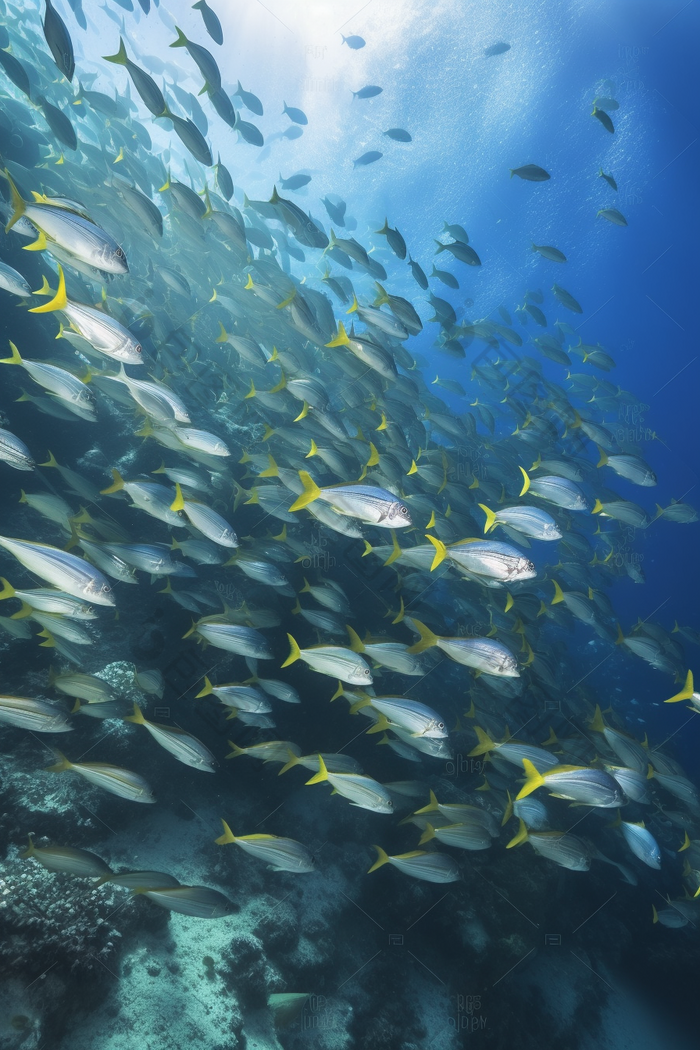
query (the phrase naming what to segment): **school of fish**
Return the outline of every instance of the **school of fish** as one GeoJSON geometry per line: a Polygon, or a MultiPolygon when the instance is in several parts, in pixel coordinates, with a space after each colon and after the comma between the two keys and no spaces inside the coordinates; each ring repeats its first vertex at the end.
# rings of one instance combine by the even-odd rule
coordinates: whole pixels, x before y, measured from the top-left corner
{"type": "MultiPolygon", "coordinates": [[[[111,763],[108,744],[81,760],[96,720],[125,719],[137,734],[192,769],[224,778],[226,760],[257,759],[292,782],[303,766],[310,807],[331,787],[337,800],[402,823],[406,849],[391,856],[384,848],[380,820],[366,850],[369,872],[389,864],[407,877],[434,883],[469,882],[469,851],[510,849],[526,843],[547,863],[585,873],[594,861],[611,864],[632,885],[664,866],[676,874],[677,895],[660,906],[650,889],[649,918],[673,929],[697,922],[700,906],[700,797],[669,749],[633,735],[600,694],[570,671],[564,632],[585,631],[603,656],[621,651],[661,673],[652,679],[660,699],[700,707],[684,646],[700,643],[694,628],[646,621],[620,626],[608,592],[623,575],[643,584],[639,563],[618,557],[627,529],[661,529],[697,521],[697,510],[664,494],[652,509],[644,491],[631,501],[628,486],[656,488],[658,479],[637,445],[620,439],[613,426],[620,406],[637,406],[637,397],[609,380],[615,359],[602,344],[584,344],[570,323],[585,307],[558,280],[568,257],[555,245],[536,245],[544,286],[481,317],[461,318],[429,282],[459,290],[460,268],[483,265],[463,226],[445,222],[430,275],[413,256],[433,252],[390,225],[349,235],[345,201],[324,198],[325,222],[284,195],[308,186],[310,175],[292,175],[255,201],[236,182],[236,150],[265,145],[262,133],[240,113],[263,114],[259,97],[227,81],[211,48],[225,43],[220,20],[204,0],[198,41],[174,27],[158,59],[140,54],[118,29],[131,4],[104,8],[116,24],[104,67],[114,94],[87,88],[95,78],[76,67],[70,29],[49,0],[38,11],[0,0],[0,204],[4,218],[0,268],[0,304],[10,336],[2,353],[3,403],[16,427],[0,430],[4,519],[21,502],[21,536],[0,535],[2,637],[47,668],[42,695],[0,695],[2,731],[37,733],[54,754],[48,769],[128,801],[155,805],[168,786],[111,763]],[[178,724],[162,724],[148,713],[168,693],[161,669],[133,669],[144,702],[129,709],[98,671],[100,643],[136,601],[152,601],[152,584],[181,610],[182,634],[168,639],[171,651],[197,644],[234,660],[236,682],[203,675],[177,710],[178,724]],[[326,752],[321,718],[313,751],[275,737],[275,710],[305,703],[304,688],[346,702],[348,737],[364,733],[379,746],[366,770],[350,752],[326,752]],[[21,432],[30,412],[87,450],[120,447],[107,472],[63,462],[21,432]],[[231,735],[212,750],[188,727],[188,705],[203,697],[228,709],[231,735]],[[458,753],[468,753],[480,770],[461,800],[438,798],[428,780],[458,753]],[[431,317],[390,289],[400,266],[429,297],[431,317]],[[219,120],[237,134],[224,165],[215,141],[219,120]],[[411,350],[411,340],[429,325],[436,336],[430,358],[411,350]],[[463,382],[439,378],[439,361],[462,361],[463,382]],[[387,752],[404,764],[407,780],[386,780],[387,752]],[[222,579],[241,597],[234,607],[219,596],[222,579]],[[170,67],[168,47],[185,49],[181,66],[170,67]],[[384,245],[392,252],[386,267],[374,255],[384,245]],[[21,313],[24,327],[16,339],[11,319],[21,313]]],[[[210,887],[181,885],[175,872],[113,871],[100,857],[66,843],[39,847],[31,841],[24,855],[50,869],[124,887],[173,912],[224,919],[234,907],[224,892],[210,887]]],[[[282,824],[278,835],[240,829],[232,796],[217,844],[231,844],[274,871],[311,874],[322,862],[282,824]]],[[[502,168],[540,193],[566,173],[504,156],[502,168]]],[[[628,221],[613,205],[617,182],[599,168],[606,201],[596,215],[622,228],[628,221]]],[[[615,98],[597,97],[591,109],[604,134],[614,134],[615,98]]],[[[295,138],[308,122],[304,111],[278,100],[295,138]]],[[[351,106],[378,96],[383,88],[370,84],[352,92],[351,106]]],[[[389,143],[410,144],[410,131],[389,128],[389,143]]],[[[87,24],[80,0],[70,0],[78,31],[87,24]]],[[[483,56],[496,61],[511,45],[497,42],[483,56]]],[[[375,149],[353,162],[359,168],[382,159],[375,149]]],[[[339,44],[358,51],[366,41],[350,34],[339,44]]]]}

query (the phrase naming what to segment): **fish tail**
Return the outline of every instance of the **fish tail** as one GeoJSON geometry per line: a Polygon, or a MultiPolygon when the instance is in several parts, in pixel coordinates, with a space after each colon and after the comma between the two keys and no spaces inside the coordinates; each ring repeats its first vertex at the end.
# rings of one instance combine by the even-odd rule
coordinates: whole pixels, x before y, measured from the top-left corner
{"type": "Polygon", "coordinates": [[[424,831],[419,841],[418,845],[421,846],[436,837],[436,833],[434,827],[429,823],[427,823],[424,831]]]}
{"type": "Polygon", "coordinates": [[[600,513],[604,510],[602,502],[596,498],[594,506],[591,513],[596,514],[600,513]]]}
{"type": "Polygon", "coordinates": [[[45,767],[46,771],[57,772],[68,770],[72,768],[72,764],[61,751],[57,749],[53,749],[54,756],[57,761],[53,764],[47,767],[45,767]]]}
{"type": "Polygon", "coordinates": [[[523,476],[523,486],[519,494],[520,498],[529,490],[530,486],[530,479],[528,473],[521,466],[519,468],[523,476]]]}
{"type": "Polygon", "coordinates": [[[113,484],[107,488],[101,491],[101,494],[110,494],[122,490],[124,487],[124,480],[117,469],[112,469],[113,480],[113,484]]]}
{"type": "MultiPolygon", "coordinates": [[[[23,619],[31,616],[34,611],[32,607],[25,602],[23,600],[19,611],[11,615],[11,619],[23,619]]],[[[8,597],[11,595],[5,595],[0,592],[0,598],[4,597],[8,597]]]]}
{"type": "MultiPolygon", "coordinates": [[[[346,624],[346,629],[350,638],[350,648],[353,652],[360,653],[365,652],[365,646],[358,635],[352,627],[346,624]]],[[[2,593],[0,593],[0,598],[2,597],[2,593]]]]}
{"type": "Polygon", "coordinates": [[[426,534],[426,538],[432,543],[435,548],[435,554],[430,569],[431,572],[438,567],[448,554],[447,548],[444,543],[432,535],[426,534]]]}
{"type": "Polygon", "coordinates": [[[25,859],[30,857],[36,852],[31,834],[28,834],[28,845],[27,849],[19,854],[20,858],[25,859]]]}
{"type": "Polygon", "coordinates": [[[321,490],[306,471],[299,471],[299,476],[303,486],[303,492],[295,501],[289,509],[289,511],[296,511],[304,508],[318,498],[321,494],[321,490]]]}
{"type": "MultiPolygon", "coordinates": [[[[38,313],[46,313],[64,310],[67,305],[67,299],[64,273],[60,263],[58,266],[58,278],[59,276],[58,288],[54,298],[40,306],[31,309],[27,312],[38,313]]],[[[40,294],[45,294],[45,290],[50,291],[46,282],[40,294]]]]}
{"type": "Polygon", "coordinates": [[[227,742],[232,749],[231,753],[226,756],[227,759],[238,757],[246,754],[246,751],[229,739],[227,742]]]}
{"type": "Polygon", "coordinates": [[[350,341],[342,321],[338,321],[338,333],[336,337],[325,345],[328,347],[336,347],[341,345],[348,346],[350,341]]]}
{"type": "Polygon", "coordinates": [[[412,623],[418,631],[420,636],[419,641],[409,648],[408,653],[417,653],[429,648],[433,647],[438,644],[439,637],[420,621],[412,617],[412,623]]]}
{"type": "Polygon", "coordinates": [[[175,511],[180,511],[184,510],[185,505],[180,484],[176,482],[175,486],[176,490],[176,498],[170,506],[170,510],[175,511]]]}
{"type": "MultiPolygon", "coordinates": [[[[257,476],[259,477],[279,477],[279,467],[271,454],[268,454],[268,467],[257,476]]],[[[270,393],[274,391],[269,391],[270,393]]]]}
{"type": "Polygon", "coordinates": [[[430,790],[430,800],[429,804],[421,809],[417,810],[414,815],[431,812],[437,812],[439,808],[436,796],[432,790],[430,790]]]}
{"type": "Polygon", "coordinates": [[[235,838],[228,824],[222,819],[222,823],[224,830],[224,834],[215,839],[215,843],[220,845],[235,842],[235,838]]]}
{"type": "MultiPolygon", "coordinates": [[[[391,724],[385,715],[381,715],[375,724],[367,730],[367,735],[375,734],[380,732],[384,733],[391,728],[391,724]]],[[[370,701],[363,701],[362,704],[357,706],[363,706],[370,701]]],[[[350,713],[354,713],[351,708],[350,713]]],[[[420,734],[412,734],[416,736],[420,734]]]]}
{"type": "MultiPolygon", "coordinates": [[[[692,699],[694,691],[694,683],[692,671],[688,670],[686,677],[684,686],[682,690],[669,699],[664,702],[671,703],[692,699]]],[[[0,591],[0,599],[5,595],[0,591]]]]}
{"type": "Polygon", "coordinates": [[[390,303],[389,302],[389,297],[385,289],[379,282],[374,282],[378,290],[378,294],[375,300],[373,305],[376,307],[390,303]]]}
{"type": "Polygon", "coordinates": [[[129,60],[128,59],[123,39],[120,36],[120,44],[118,52],[114,55],[110,56],[103,56],[103,59],[112,63],[126,66],[129,60]]]}
{"type": "Polygon", "coordinates": [[[32,292],[33,295],[52,295],[54,294],[51,288],[45,275],[42,275],[42,287],[37,290],[32,292]]]}
{"type": "Polygon", "coordinates": [[[493,750],[495,743],[486,733],[485,731],[478,726],[475,726],[474,729],[478,739],[478,743],[476,747],[469,752],[469,757],[485,754],[493,750]]]}
{"type": "Polygon", "coordinates": [[[358,309],[358,302],[355,293],[353,293],[353,303],[347,311],[346,309],[346,314],[355,313],[358,309]]]}
{"type": "Polygon", "coordinates": [[[328,771],[322,756],[318,755],[320,769],[319,772],[306,782],[307,785],[311,785],[328,780],[328,771]]]}
{"type": "Polygon", "coordinates": [[[0,577],[0,582],[2,585],[2,590],[0,590],[0,600],[2,600],[16,596],[15,595],[15,590],[9,582],[4,577],[0,577]]]}
{"type": "Polygon", "coordinates": [[[600,456],[599,462],[597,463],[597,467],[599,468],[608,464],[609,460],[607,454],[603,449],[599,447],[598,449],[600,456]]]}
{"type": "Polygon", "coordinates": [[[141,709],[137,703],[134,703],[134,709],[133,714],[129,716],[125,716],[125,721],[126,721],[140,725],[146,724],[146,720],[141,709]]]}
{"type": "Polygon", "coordinates": [[[508,802],[505,808],[503,817],[501,823],[502,828],[510,820],[513,814],[513,804],[512,799],[509,792],[507,792],[508,802]]]}
{"type": "Polygon", "coordinates": [[[552,605],[557,604],[564,600],[564,593],[560,585],[556,580],[552,580],[554,588],[554,596],[550,604],[552,605]]]}
{"type": "Polygon", "coordinates": [[[386,852],[381,847],[374,845],[373,847],[376,851],[378,856],[375,862],[368,871],[369,874],[386,864],[389,863],[390,859],[386,852]]]}
{"type": "Polygon", "coordinates": [[[599,704],[596,705],[595,712],[593,717],[589,724],[589,728],[597,732],[603,732],[606,727],[599,704]]]}
{"type": "MultiPolygon", "coordinates": [[[[402,550],[398,543],[398,542],[395,530],[391,530],[392,534],[392,552],[383,565],[388,566],[391,564],[401,556],[402,550]]],[[[370,553],[369,549],[366,553],[370,553]]]]}
{"type": "Polygon", "coordinates": [[[485,504],[477,504],[483,510],[486,515],[486,520],[484,526],[484,534],[486,534],[495,527],[497,519],[497,513],[491,510],[485,504]]]}
{"type": "Polygon", "coordinates": [[[290,654],[283,664],[280,666],[283,668],[295,662],[300,658],[301,654],[300,648],[294,638],[289,633],[287,636],[290,643],[290,654]]]}
{"type": "Polygon", "coordinates": [[[172,47],[188,47],[188,42],[187,38],[179,27],[175,26],[175,30],[177,34],[177,39],[168,46],[172,47]]]}
{"type": "Polygon", "coordinates": [[[528,835],[528,830],[522,818],[519,818],[519,828],[518,832],[515,836],[506,846],[507,849],[517,846],[527,841],[528,835]]]}
{"type": "Polygon", "coordinates": [[[545,781],[543,777],[532,763],[527,759],[522,759],[526,775],[526,780],[524,785],[521,789],[516,798],[518,800],[527,796],[540,787],[544,785],[545,781]]]}
{"type": "Polygon", "coordinates": [[[289,756],[289,761],[279,770],[278,776],[286,772],[294,766],[299,763],[299,758],[291,750],[287,749],[287,752],[289,756]]]}
{"type": "Polygon", "coordinates": [[[338,679],[338,686],[335,692],[330,699],[330,703],[335,700],[344,695],[344,684],[338,679]]]}
{"type": "MultiPolygon", "coordinates": [[[[0,363],[12,364],[17,365],[22,365],[22,359],[16,346],[11,340],[9,343],[11,350],[11,358],[0,359],[0,363]]],[[[41,465],[47,465],[46,463],[41,465]]]]}
{"type": "Polygon", "coordinates": [[[4,169],[4,175],[9,184],[11,196],[11,202],[13,210],[11,217],[5,227],[5,231],[8,232],[25,212],[26,208],[26,203],[19,193],[16,186],[7,169],[4,169]]]}

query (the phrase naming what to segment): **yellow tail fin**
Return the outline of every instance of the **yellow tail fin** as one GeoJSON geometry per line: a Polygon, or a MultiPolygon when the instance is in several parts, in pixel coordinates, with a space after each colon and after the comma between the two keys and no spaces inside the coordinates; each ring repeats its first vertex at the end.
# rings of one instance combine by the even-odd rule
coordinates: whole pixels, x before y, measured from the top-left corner
{"type": "Polygon", "coordinates": [[[278,775],[281,775],[286,772],[294,766],[299,763],[300,759],[293,752],[288,749],[289,760],[279,771],[278,775]]]}
{"type": "Polygon", "coordinates": [[[54,764],[46,767],[46,771],[57,772],[68,770],[72,768],[72,763],[67,759],[65,755],[57,749],[53,749],[54,755],[57,760],[54,764]]]}
{"type": "Polygon", "coordinates": [[[67,300],[65,279],[63,270],[59,263],[58,268],[59,283],[57,291],[54,298],[38,307],[32,308],[27,312],[38,313],[48,313],[63,310],[67,307],[67,300]]]}
{"type": "Polygon", "coordinates": [[[241,756],[246,754],[246,751],[229,739],[227,742],[232,749],[232,751],[225,757],[228,759],[241,756]]]}
{"type": "Polygon", "coordinates": [[[443,542],[429,534],[426,534],[426,538],[432,543],[435,548],[435,554],[430,569],[431,572],[438,567],[448,554],[447,548],[443,542]]]}
{"type": "Polygon", "coordinates": [[[11,201],[13,212],[8,222],[5,227],[6,234],[22,216],[26,208],[26,203],[19,193],[6,167],[4,173],[9,184],[11,195],[11,201]]]}
{"type": "Polygon", "coordinates": [[[221,845],[235,842],[235,838],[228,824],[222,819],[222,823],[224,830],[224,834],[215,839],[215,843],[221,845]]]}
{"type": "Polygon", "coordinates": [[[283,664],[281,666],[282,668],[286,667],[295,662],[300,658],[301,654],[300,648],[294,638],[289,633],[287,636],[290,643],[290,654],[283,664]]]}
{"type": "Polygon", "coordinates": [[[325,345],[328,347],[336,347],[341,345],[348,346],[350,341],[342,321],[338,322],[338,334],[334,339],[325,345]]]}
{"type": "Polygon", "coordinates": [[[146,720],[141,709],[136,702],[134,704],[134,710],[132,715],[124,717],[126,721],[141,725],[146,724],[146,720]]]}
{"type": "Polygon", "coordinates": [[[390,862],[390,858],[382,848],[376,845],[372,846],[376,851],[378,855],[378,858],[368,871],[370,873],[390,862]]]}
{"type": "Polygon", "coordinates": [[[303,492],[289,508],[290,512],[296,511],[302,509],[318,498],[321,494],[321,490],[306,471],[299,471],[299,476],[303,486],[303,492]]]}
{"type": "Polygon", "coordinates": [[[101,490],[101,494],[110,494],[122,490],[125,484],[124,480],[117,469],[112,469],[113,480],[113,484],[105,489],[101,490]]]}
{"type": "Polygon", "coordinates": [[[184,510],[185,504],[180,484],[176,482],[175,488],[176,490],[176,498],[170,506],[170,510],[175,511],[180,511],[184,510]]]}
{"type": "Polygon", "coordinates": [[[439,807],[437,799],[433,791],[430,789],[430,800],[429,804],[421,809],[417,810],[414,815],[431,812],[435,812],[439,810],[439,807]]]}
{"type": "Polygon", "coordinates": [[[473,757],[479,755],[486,754],[495,748],[495,743],[479,726],[475,726],[474,729],[478,739],[478,745],[468,753],[468,757],[473,757]]]}
{"type": "Polygon", "coordinates": [[[527,841],[528,835],[528,831],[524,822],[520,817],[519,822],[519,831],[515,836],[506,846],[507,849],[517,846],[527,841]]]}
{"type": "Polygon", "coordinates": [[[4,577],[0,577],[0,582],[2,585],[2,590],[0,590],[0,600],[11,598],[15,596],[15,590],[12,586],[4,577]]]}
{"type": "Polygon", "coordinates": [[[210,681],[206,675],[204,678],[204,686],[200,692],[196,694],[195,698],[201,698],[205,696],[209,695],[213,693],[213,687],[210,681]]]}
{"type": "Polygon", "coordinates": [[[429,823],[427,823],[424,831],[419,841],[418,845],[420,846],[436,837],[436,833],[434,827],[429,823]]]}
{"type": "Polygon", "coordinates": [[[526,775],[526,781],[516,797],[516,801],[527,796],[545,784],[545,779],[528,759],[522,759],[526,775]]]}
{"type": "MultiPolygon", "coordinates": [[[[665,702],[666,703],[674,703],[679,701],[692,699],[694,692],[694,686],[693,673],[689,670],[687,673],[685,683],[683,689],[665,702]]],[[[0,598],[6,596],[2,593],[0,593],[0,598]]]]}
{"type": "MultiPolygon", "coordinates": [[[[346,629],[350,638],[350,648],[353,652],[360,653],[365,652],[365,646],[357,634],[352,627],[346,624],[346,629]]],[[[0,592],[0,598],[3,596],[0,592]]]]}
{"type": "Polygon", "coordinates": [[[502,828],[510,820],[513,814],[513,802],[509,792],[507,792],[508,802],[505,808],[503,817],[501,823],[502,828]]]}
{"type": "Polygon", "coordinates": [[[23,365],[22,359],[16,346],[11,340],[9,344],[12,356],[10,358],[0,359],[0,363],[19,365],[23,365]]]}
{"type": "Polygon", "coordinates": [[[484,534],[486,534],[496,526],[497,522],[497,513],[491,510],[485,504],[477,504],[483,510],[486,515],[486,520],[484,526],[484,534]]]}
{"type": "Polygon", "coordinates": [[[412,617],[411,621],[418,631],[420,636],[419,641],[409,648],[408,653],[418,653],[428,648],[438,645],[439,637],[420,621],[412,617]]]}
{"type": "Polygon", "coordinates": [[[307,785],[311,785],[328,780],[328,772],[323,757],[319,754],[318,758],[320,768],[318,773],[316,774],[306,782],[307,785]]]}

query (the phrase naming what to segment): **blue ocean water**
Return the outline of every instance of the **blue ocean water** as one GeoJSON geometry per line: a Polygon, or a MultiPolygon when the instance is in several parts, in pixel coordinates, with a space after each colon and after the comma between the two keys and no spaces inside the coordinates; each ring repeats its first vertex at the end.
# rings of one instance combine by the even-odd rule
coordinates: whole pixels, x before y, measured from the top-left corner
{"type": "MultiPolygon", "coordinates": [[[[71,298],[99,304],[137,333],[150,357],[147,372],[182,396],[196,426],[225,438],[233,454],[222,469],[133,435],[145,418],[97,386],[97,424],[51,417],[16,398],[45,393],[17,369],[2,369],[2,422],[43,464],[49,453],[103,490],[115,468],[128,480],[149,475],[163,459],[215,478],[204,499],[233,524],[245,550],[282,569],[291,591],[279,594],[235,569],[194,563],[196,579],[170,582],[214,602],[185,609],[161,592],[169,577],[139,573],[139,587],[114,582],[116,609],[102,609],[78,661],[35,639],[2,632],[3,691],[71,708],[75,694],[52,690],[48,671],[100,673],[117,692],[119,719],[72,718],[73,733],[57,737],[2,722],[1,1047],[136,1050],[146,1046],[377,1048],[536,1047],[690,1047],[697,1033],[698,809],[651,782],[654,805],[627,804],[621,819],[646,823],[660,846],[659,870],[634,857],[613,825],[616,809],[576,808],[537,792],[550,809],[549,829],[577,834],[633,874],[594,858],[587,871],[570,870],[524,846],[506,849],[519,827],[500,824],[508,799],[522,788],[523,769],[469,755],[482,724],[492,738],[542,746],[551,723],[568,765],[616,757],[586,725],[597,702],[610,724],[667,758],[698,789],[698,722],[686,704],[663,705],[695,667],[697,647],[675,624],[697,633],[697,526],[653,516],[675,500],[698,507],[696,282],[698,109],[696,57],[699,19],[696,3],[403,3],[215,4],[225,44],[213,42],[198,11],[176,0],[55,1],[75,46],[76,74],[71,85],[53,68],[40,23],[46,6],[0,0],[7,49],[33,73],[31,101],[0,69],[3,163],[27,199],[32,189],[77,200],[124,245],[132,274],[99,281],[47,253],[25,253],[17,230],[0,239],[0,257],[37,288],[64,263],[71,298]],[[414,304],[424,327],[400,343],[418,363],[413,371],[388,338],[403,376],[422,375],[418,408],[437,394],[455,420],[483,402],[499,416],[495,436],[480,422],[478,448],[425,426],[425,444],[405,425],[410,463],[424,450],[448,457],[447,485],[400,481],[419,528],[399,545],[423,544],[430,511],[409,496],[426,496],[451,540],[445,509],[460,516],[475,462],[485,462],[486,503],[517,502],[518,484],[489,457],[498,445],[508,467],[535,461],[539,444],[514,445],[524,357],[652,467],[659,485],[643,489],[605,470],[585,477],[586,496],[612,491],[649,512],[645,529],[598,517],[612,550],[609,576],[586,556],[532,543],[536,580],[512,588],[516,611],[504,611],[503,591],[385,568],[361,544],[305,517],[287,527],[300,546],[274,547],[284,522],[242,499],[272,455],[290,473],[308,469],[327,485],[356,479],[365,459],[352,459],[346,437],[336,443],[352,469],[346,478],[298,450],[289,436],[262,442],[262,422],[291,427],[291,418],[244,399],[251,379],[264,394],[280,376],[216,347],[218,325],[244,333],[244,319],[270,354],[287,314],[239,306],[246,276],[265,288],[259,244],[222,266],[217,239],[180,214],[155,174],[220,194],[221,184],[141,102],[124,69],[99,58],[117,52],[120,33],[129,53],[186,113],[177,89],[196,95],[207,118],[206,140],[233,177],[235,206],[250,224],[265,225],[244,201],[269,201],[274,185],[329,234],[356,238],[387,271],[381,285],[414,304]],[[413,642],[398,602],[441,634],[487,634],[493,623],[512,646],[521,614],[551,681],[523,669],[521,694],[491,688],[458,663],[426,664],[425,681],[385,671],[374,680],[376,694],[404,694],[437,709],[450,731],[450,755],[413,761],[377,743],[341,697],[329,705],[338,678],[313,673],[301,661],[281,670],[291,633],[303,647],[332,640],[291,613],[297,594],[304,609],[328,610],[301,589],[305,579],[342,585],[355,631],[413,642]],[[298,689],[301,705],[270,699],[274,728],[246,726],[200,692],[205,673],[215,685],[251,678],[256,665],[182,637],[194,619],[219,612],[220,602],[272,616],[258,624],[275,657],[256,671],[298,689]],[[429,790],[448,804],[477,805],[497,823],[491,848],[472,851],[430,843],[459,866],[460,881],[436,885],[387,866],[368,876],[376,843],[393,856],[420,849],[418,828],[396,821],[429,804],[429,790]],[[91,851],[117,872],[157,872],[225,895],[231,911],[206,921],[108,882],[101,886],[21,855],[30,833],[38,844],[91,851]],[[315,772],[228,754],[273,738],[297,744],[301,755],[348,754],[381,784],[411,781],[421,796],[394,794],[395,815],[370,812],[305,781],[315,772]],[[131,119],[70,116],[85,149],[76,154],[59,141],[37,106],[37,87],[69,115],[79,79],[90,90],[135,101],[131,119]],[[69,774],[44,774],[55,740],[74,762],[111,762],[145,776],[158,801],[141,807],[69,774]],[[233,105],[264,135],[264,147],[251,146],[215,115],[193,56],[170,48],[176,26],[214,54],[233,105]],[[315,856],[314,874],[277,873],[236,845],[216,846],[223,817],[236,835],[271,834],[300,840],[315,856]],[[213,777],[178,762],[143,729],[122,721],[137,699],[150,720],[194,734],[219,762],[213,777]],[[595,370],[571,352],[571,369],[542,356],[529,341],[543,331],[522,307],[538,300],[549,324],[568,323],[563,347],[601,344],[616,362],[611,372],[595,370]],[[524,345],[462,334],[464,357],[440,349],[452,326],[431,322],[430,292],[452,305],[458,327],[500,320],[503,305],[524,345]],[[640,619],[683,648],[669,675],[613,643],[618,624],[627,637],[640,619]],[[115,172],[146,191],[167,220],[165,241],[147,236],[110,190],[115,172]],[[551,607],[553,577],[568,590],[605,592],[614,614],[598,614],[602,634],[551,607]],[[433,263],[458,277],[457,291],[431,277],[428,293],[378,234],[386,217],[428,276],[433,263]],[[434,252],[445,222],[464,226],[482,265],[473,268],[434,252]],[[570,384],[568,371],[610,382],[602,411],[570,384]],[[40,139],[41,162],[25,165],[12,156],[11,134],[40,139]],[[133,670],[159,669],[166,687],[161,698],[133,686],[133,670]],[[504,364],[515,369],[511,386],[490,389],[479,376],[504,364]],[[615,99],[612,135],[590,113],[601,96],[615,99]],[[544,183],[511,177],[510,169],[536,163],[552,176],[544,183]],[[168,266],[191,283],[191,295],[174,293],[159,273],[168,266]],[[346,229],[337,228],[320,201],[347,201],[346,229]],[[259,117],[232,95],[239,83],[264,103],[259,117]],[[551,292],[555,281],[579,301],[581,314],[565,310],[551,292]],[[532,242],[564,251],[565,267],[532,252],[532,242]],[[312,176],[298,193],[281,187],[295,172],[312,176]],[[626,217],[625,228],[596,215],[613,206],[626,217]],[[683,916],[685,925],[651,921],[655,910],[683,916]],[[133,122],[147,129],[153,147],[134,144],[133,122]],[[579,562],[583,584],[553,565],[579,562]],[[544,620],[526,605],[529,593],[550,610],[544,620]],[[409,144],[382,135],[392,126],[409,130],[409,144]],[[364,84],[383,87],[373,99],[352,97],[364,84]],[[293,124],[284,104],[302,109],[309,123],[293,124]],[[383,155],[368,167],[352,163],[369,150],[383,155]],[[207,302],[214,290],[240,311],[207,302]],[[356,50],[341,41],[349,32],[364,38],[356,50]],[[461,383],[463,396],[432,381],[461,383]],[[597,174],[613,173],[617,193],[597,174]],[[499,41],[510,49],[484,56],[499,41]]],[[[29,301],[1,290],[1,348],[14,341],[25,358],[114,374],[113,363],[54,339],[57,320],[27,315],[29,301]]],[[[76,512],[82,503],[56,469],[21,474],[2,462],[2,535],[64,547],[70,534],[17,501],[22,491],[60,493],[76,512]]],[[[299,240],[303,262],[276,245],[270,257],[292,276],[301,301],[306,287],[328,294],[337,322],[353,319],[321,281],[330,257],[299,240]]],[[[121,526],[133,542],[169,543],[172,530],[124,500],[101,497],[88,510],[121,526]]],[[[347,380],[316,342],[289,324],[284,338],[340,408],[347,380]]],[[[3,551],[0,571],[17,589],[49,585],[3,551]]],[[[362,307],[377,291],[366,270],[333,265],[333,275],[350,278],[362,307]]],[[[355,423],[389,460],[391,438],[367,429],[368,393],[355,423]]],[[[523,407],[556,425],[561,450],[565,426],[540,396],[523,407]]],[[[594,527],[563,511],[563,519],[595,545],[594,527]]],[[[369,545],[391,544],[389,532],[362,525],[369,545]]],[[[377,424],[392,392],[385,382],[372,409],[377,424]]],[[[595,442],[576,453],[597,463],[595,442]]]]}

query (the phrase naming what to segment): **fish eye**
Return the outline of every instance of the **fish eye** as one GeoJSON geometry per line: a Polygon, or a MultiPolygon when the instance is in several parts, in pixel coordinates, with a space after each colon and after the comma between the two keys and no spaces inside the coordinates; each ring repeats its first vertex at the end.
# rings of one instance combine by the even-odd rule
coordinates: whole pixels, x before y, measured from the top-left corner
{"type": "Polygon", "coordinates": [[[110,585],[106,583],[102,585],[100,589],[102,594],[103,593],[108,593],[110,590],[110,585]]]}
{"type": "Polygon", "coordinates": [[[437,728],[441,730],[445,728],[445,724],[442,722],[438,722],[437,724],[437,728]]]}
{"type": "Polygon", "coordinates": [[[137,344],[137,345],[135,348],[136,353],[141,354],[142,352],[142,348],[140,344],[137,344]]]}
{"type": "Polygon", "coordinates": [[[371,671],[367,668],[366,667],[363,671],[363,673],[365,676],[369,676],[370,672],[371,671]]]}
{"type": "Polygon", "coordinates": [[[405,506],[401,506],[400,509],[400,513],[405,516],[408,514],[408,510],[405,506]]]}
{"type": "Polygon", "coordinates": [[[115,254],[117,258],[122,258],[124,257],[124,253],[121,247],[117,247],[115,254]]]}

